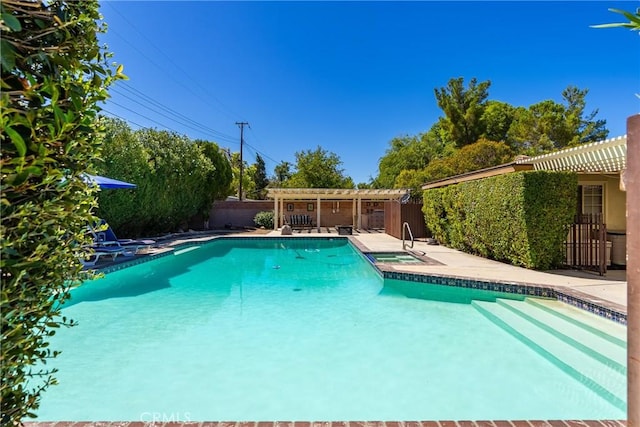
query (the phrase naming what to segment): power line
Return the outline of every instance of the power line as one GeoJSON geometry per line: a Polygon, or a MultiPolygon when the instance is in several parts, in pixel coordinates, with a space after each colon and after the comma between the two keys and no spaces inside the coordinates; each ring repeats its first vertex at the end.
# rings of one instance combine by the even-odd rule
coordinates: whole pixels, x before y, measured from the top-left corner
{"type": "MultiPolygon", "coordinates": [[[[229,117],[235,118],[228,113],[232,113],[236,117],[240,117],[240,115],[231,110],[215,96],[210,93],[207,88],[202,86],[174,61],[173,58],[157,46],[125,16],[113,5],[109,2],[109,6],[116,13],[132,28],[141,36],[155,49],[162,54],[173,67],[181,71],[181,75],[189,77],[188,81],[199,87],[202,91],[208,95],[209,99],[204,99],[200,93],[193,91],[192,86],[184,84],[184,80],[178,80],[174,77],[174,73],[170,72],[151,58],[142,50],[137,47],[124,37],[117,32],[110,28],[109,33],[113,34],[122,40],[153,65],[168,75],[172,80],[188,90],[189,92],[208,106],[216,109],[229,117]],[[225,109],[218,108],[210,103],[212,99],[225,109]]],[[[128,86],[122,88],[130,93],[135,92],[135,96],[140,96],[147,102],[157,108],[161,109],[171,115],[169,116],[143,104],[137,100],[117,91],[120,95],[149,110],[166,118],[173,120],[190,129],[199,132],[204,131],[214,136],[215,139],[224,142],[237,144],[235,138],[231,136],[199,123],[184,115],[163,105],[135,88],[128,86]]],[[[125,109],[167,129],[175,131],[167,126],[146,116],[112,101],[113,104],[125,109]]],[[[269,159],[277,165],[279,162],[247,143],[246,145],[252,148],[264,158],[269,159]]],[[[242,140],[241,142],[241,152],[242,150],[242,140]]],[[[254,131],[249,127],[252,132],[254,131]]]]}
{"type": "Polygon", "coordinates": [[[110,103],[126,110],[130,112],[146,119],[154,123],[159,125],[164,128],[168,130],[175,131],[173,132],[179,133],[165,125],[138,112],[113,101],[110,101],[110,103]]]}
{"type": "MultiPolygon", "coordinates": [[[[101,111],[102,111],[116,118],[118,118],[128,123],[133,124],[137,126],[142,129],[148,128],[148,127],[135,122],[129,119],[123,117],[115,113],[104,108],[103,107],[101,111]]],[[[181,133],[164,125],[162,125],[164,128],[175,133],[179,134],[181,133]]],[[[227,148],[220,147],[221,150],[225,152],[225,154],[227,153],[229,149],[227,148]]]]}
{"type": "Polygon", "coordinates": [[[128,86],[123,86],[123,89],[134,95],[142,97],[147,102],[165,111],[182,119],[187,122],[191,123],[198,127],[202,128],[202,129],[217,135],[220,137],[234,140],[236,139],[232,136],[224,133],[202,124],[183,114],[164,105],[158,101],[152,98],[141,91],[133,87],[128,86]]]}
{"type": "Polygon", "coordinates": [[[135,94],[144,98],[151,104],[156,105],[164,110],[176,115],[182,118],[187,121],[192,123],[197,126],[212,133],[221,136],[219,137],[235,140],[235,137],[232,136],[214,129],[210,127],[197,122],[191,118],[177,111],[170,108],[159,102],[135,88],[130,86],[123,86],[123,90],[124,89],[130,92],[135,92],[135,94]]]}
{"type": "MultiPolygon", "coordinates": [[[[258,153],[262,155],[261,156],[272,161],[276,165],[280,163],[280,161],[278,161],[270,157],[264,153],[260,151],[255,147],[251,147],[258,153]]],[[[257,135],[255,131],[254,131],[252,127],[248,127],[251,133],[257,140],[257,135]]]]}
{"type": "Polygon", "coordinates": [[[107,113],[116,118],[118,118],[128,123],[134,124],[140,128],[142,128],[146,127],[135,122],[118,115],[106,109],[102,108],[101,112],[102,111],[103,111],[107,113]]]}
{"type": "MultiPolygon", "coordinates": [[[[129,119],[123,117],[103,107],[101,111],[102,111],[108,114],[113,117],[117,118],[143,129],[148,127],[143,125],[129,119]]],[[[280,163],[272,158],[261,152],[251,145],[244,141],[244,146],[245,146],[253,150],[254,153],[273,162],[274,167],[280,163]]],[[[179,134],[177,130],[170,128],[165,125],[155,122],[166,129],[179,134]]],[[[230,150],[227,148],[221,147],[222,151],[229,156],[229,162],[230,160],[230,150]]],[[[145,116],[141,116],[150,120],[152,120],[145,116]]],[[[231,142],[237,144],[236,140],[231,142]]],[[[253,157],[257,160],[257,157],[253,157]]],[[[128,110],[125,106],[124,108],[128,110]]]]}
{"type": "MultiPolygon", "coordinates": [[[[164,113],[142,103],[138,100],[121,92],[116,89],[111,89],[116,93],[149,110],[164,117],[177,122],[182,125],[192,130],[199,132],[206,132],[212,135],[217,139],[225,140],[225,142],[231,142],[236,143],[234,138],[231,137],[200,124],[190,119],[186,118],[183,119],[184,116],[166,107],[165,107],[148,97],[152,101],[146,101],[155,106],[156,105],[163,110],[168,111],[170,115],[164,114],[164,113]],[[198,126],[197,128],[193,126],[198,126]]],[[[140,92],[141,96],[147,96],[145,95],[140,92]]],[[[113,104],[118,105],[117,103],[112,101],[113,104]]]]}
{"type": "MultiPolygon", "coordinates": [[[[178,122],[186,127],[195,131],[204,131],[209,133],[220,142],[238,144],[236,139],[223,133],[203,125],[187,117],[176,111],[162,105],[157,101],[146,95],[142,92],[134,88],[130,88],[140,96],[144,98],[151,104],[169,112],[170,116],[162,113],[117,90],[112,88],[113,91],[141,106],[168,119],[178,122]],[[197,129],[184,122],[192,122],[201,129],[197,129]],[[180,120],[183,116],[185,120],[180,120]]],[[[164,128],[178,133],[182,133],[166,125],[114,101],[111,101],[111,103],[140,116],[157,124],[164,128]]],[[[250,144],[243,139],[244,146],[251,148],[255,153],[260,154],[263,158],[272,161],[274,166],[280,163],[279,161],[274,159],[254,146],[250,144]]],[[[253,130],[249,125],[249,130],[256,136],[253,130]]],[[[112,113],[111,114],[124,120],[127,120],[112,113]]],[[[140,127],[145,127],[133,122],[131,122],[140,127]]]]}
{"type": "MultiPolygon", "coordinates": [[[[189,81],[194,83],[205,93],[211,98],[207,100],[203,100],[198,93],[193,91],[191,87],[173,78],[172,73],[167,73],[171,78],[185,88],[194,95],[205,103],[205,105],[211,106],[211,99],[217,102],[221,106],[228,110],[228,112],[218,107],[214,107],[219,111],[226,115],[230,118],[234,119],[241,116],[231,110],[216,97],[209,92],[206,88],[199,84],[197,80],[193,78],[174,61],[172,57],[156,46],[153,42],[119,11],[109,2],[108,3],[110,7],[154,48],[166,58],[168,62],[181,72],[181,75],[189,77],[189,81]]],[[[126,39],[116,33],[114,33],[139,52],[153,64],[161,69],[163,68],[150,59],[142,52],[134,46],[126,39]]]]}

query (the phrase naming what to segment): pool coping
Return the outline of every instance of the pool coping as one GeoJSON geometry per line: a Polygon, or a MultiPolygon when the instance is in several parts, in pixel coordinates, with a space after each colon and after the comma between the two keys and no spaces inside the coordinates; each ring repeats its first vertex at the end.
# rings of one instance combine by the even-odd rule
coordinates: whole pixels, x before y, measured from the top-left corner
{"type": "Polygon", "coordinates": [[[323,236],[239,236],[218,235],[201,240],[184,241],[170,246],[164,247],[162,252],[137,256],[131,260],[96,268],[96,271],[106,274],[143,263],[149,262],[174,253],[184,247],[204,245],[220,239],[227,240],[283,240],[298,239],[347,240],[355,247],[366,261],[370,263],[383,278],[393,279],[483,290],[526,296],[555,299],[591,313],[627,326],[627,308],[609,301],[602,300],[576,290],[565,287],[547,286],[528,282],[482,279],[445,274],[402,271],[402,264],[389,264],[372,262],[365,254],[388,251],[372,251],[353,236],[337,236],[333,235],[323,236]]]}
{"type": "MultiPolygon", "coordinates": [[[[64,421],[54,422],[23,422],[23,427],[627,427],[627,421],[623,420],[517,420],[513,421],[501,420],[491,421],[487,420],[469,421],[465,420],[461,421],[444,420],[440,421],[243,421],[239,422],[227,421],[186,422],[161,420],[157,421],[89,422],[68,422],[64,421]]],[[[160,418],[163,414],[158,414],[160,418]]]]}

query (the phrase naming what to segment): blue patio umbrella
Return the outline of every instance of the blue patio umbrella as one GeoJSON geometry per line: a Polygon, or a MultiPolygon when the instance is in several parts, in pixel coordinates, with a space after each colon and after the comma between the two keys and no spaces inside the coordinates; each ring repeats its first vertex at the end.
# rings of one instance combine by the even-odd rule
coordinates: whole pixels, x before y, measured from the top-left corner
{"type": "Polygon", "coordinates": [[[106,177],[95,175],[85,174],[85,180],[90,184],[98,185],[100,189],[132,189],[138,187],[134,184],[130,183],[106,177]]]}

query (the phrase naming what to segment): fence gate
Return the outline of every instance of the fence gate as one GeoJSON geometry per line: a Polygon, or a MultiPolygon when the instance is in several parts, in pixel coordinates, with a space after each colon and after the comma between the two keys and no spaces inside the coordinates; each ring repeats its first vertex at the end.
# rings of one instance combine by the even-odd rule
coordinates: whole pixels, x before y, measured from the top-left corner
{"type": "Polygon", "coordinates": [[[597,271],[601,275],[605,275],[609,258],[607,255],[610,251],[610,245],[608,248],[606,238],[606,224],[604,224],[602,214],[582,214],[576,216],[574,222],[571,227],[565,243],[566,253],[565,262],[567,266],[574,268],[597,271]]]}

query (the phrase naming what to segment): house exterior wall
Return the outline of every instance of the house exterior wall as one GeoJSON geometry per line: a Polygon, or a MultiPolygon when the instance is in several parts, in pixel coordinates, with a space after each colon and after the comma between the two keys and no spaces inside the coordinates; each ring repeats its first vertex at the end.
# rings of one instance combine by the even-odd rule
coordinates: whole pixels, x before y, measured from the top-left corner
{"type": "Polygon", "coordinates": [[[578,177],[578,185],[604,184],[604,220],[608,230],[626,230],[626,192],[620,191],[620,176],[596,174],[580,174],[578,177]]]}
{"type": "Polygon", "coordinates": [[[343,200],[341,201],[321,201],[321,227],[332,227],[338,225],[355,225],[354,220],[355,220],[353,212],[353,200],[343,200]]]}

